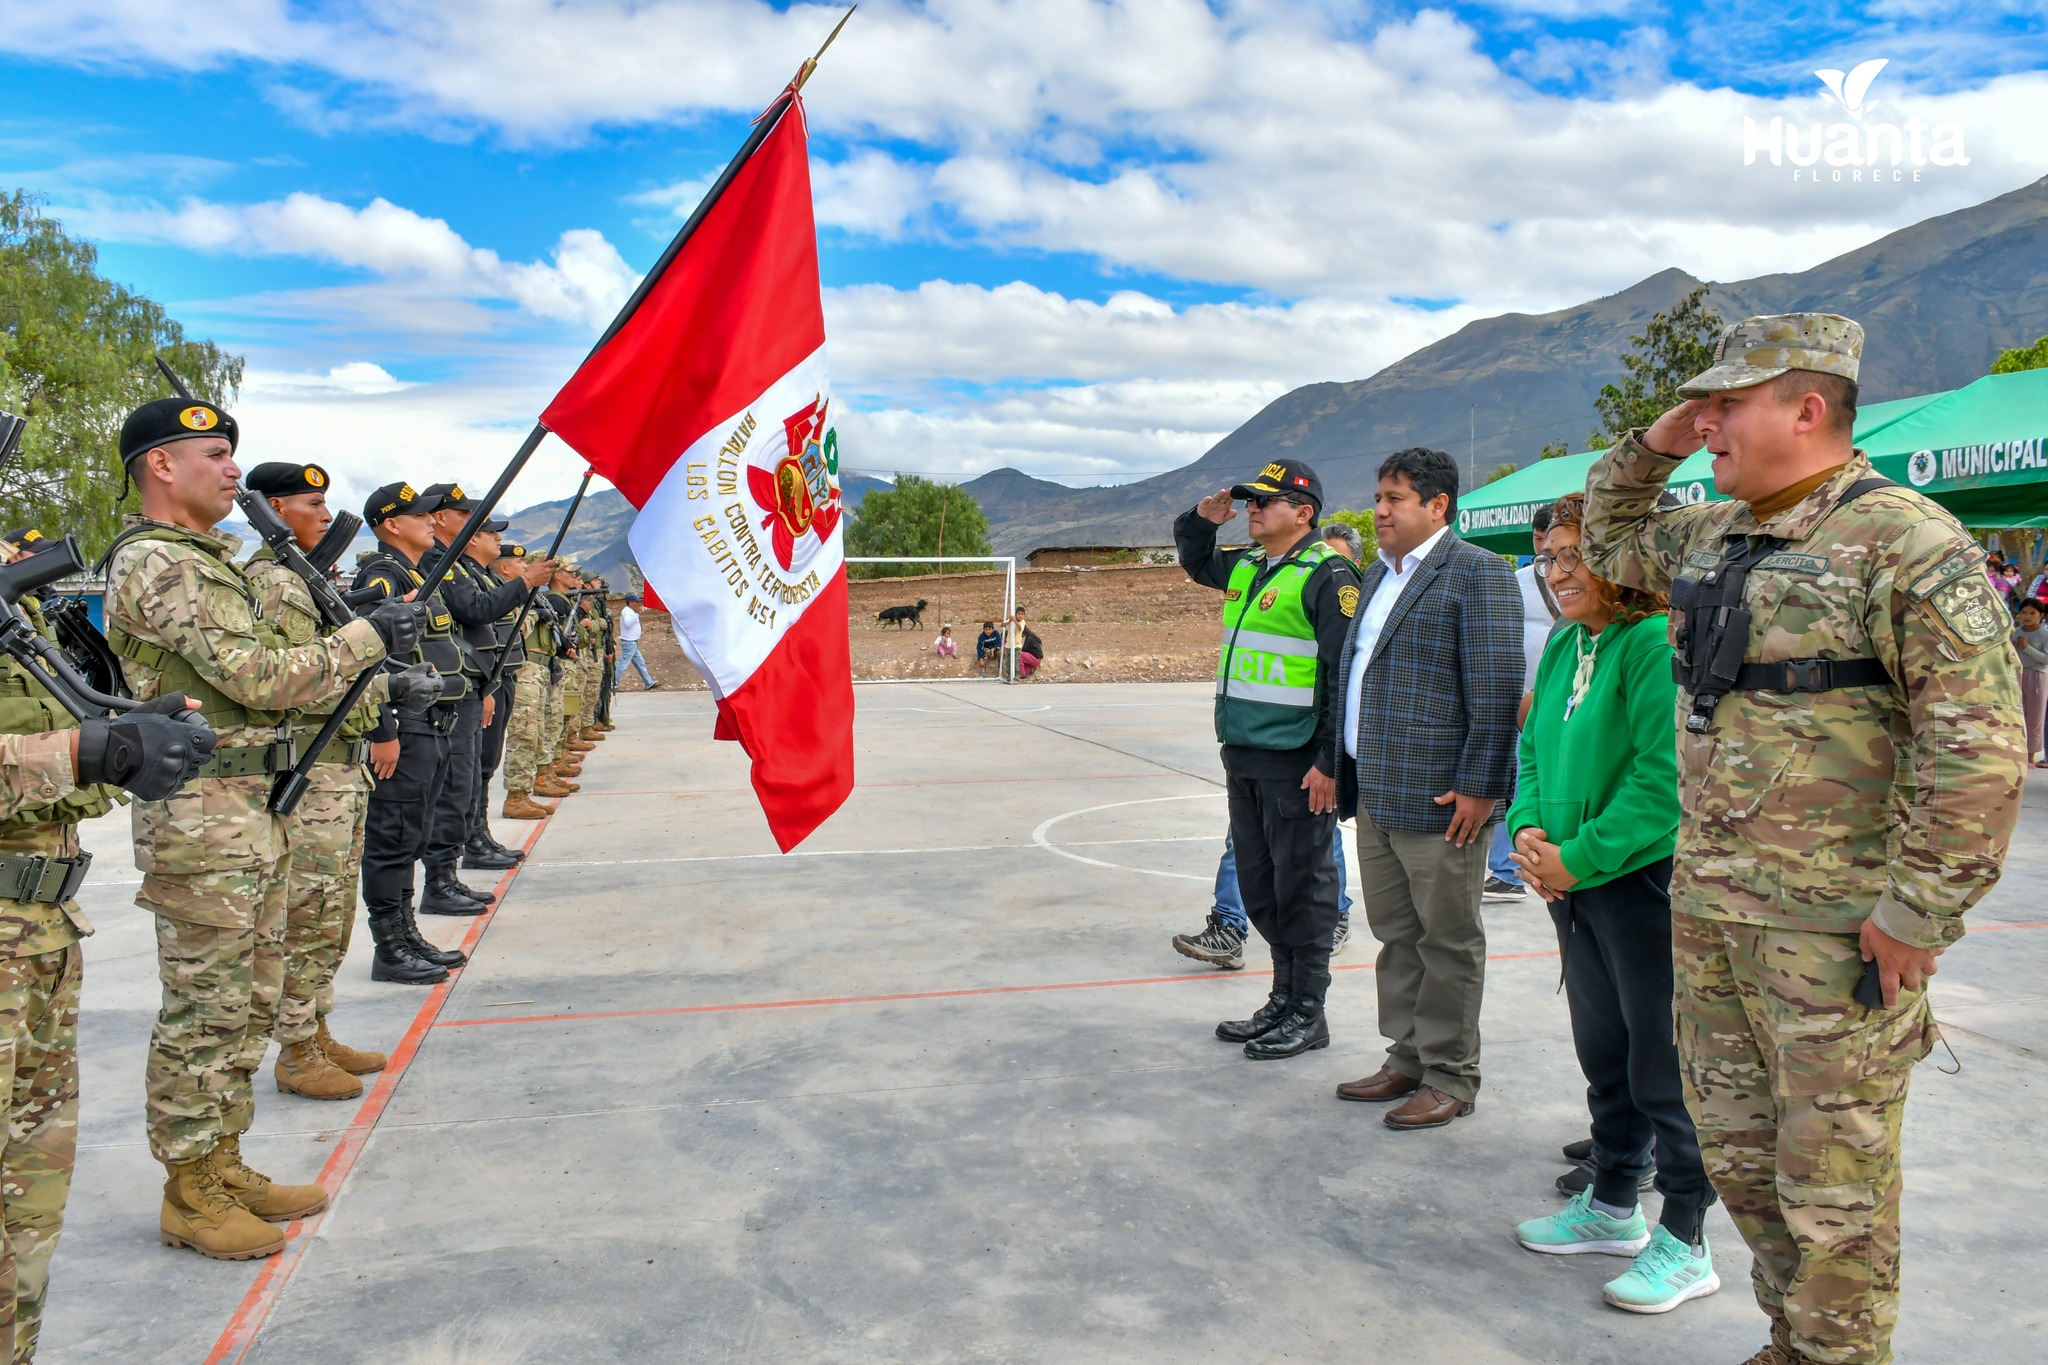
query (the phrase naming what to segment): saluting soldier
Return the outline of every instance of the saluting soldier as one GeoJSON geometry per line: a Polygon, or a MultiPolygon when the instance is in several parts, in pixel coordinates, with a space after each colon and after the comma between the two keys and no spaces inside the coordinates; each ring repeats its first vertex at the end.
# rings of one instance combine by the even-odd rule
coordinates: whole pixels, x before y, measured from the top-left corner
{"type": "MultiPolygon", "coordinates": [[[[47,1290],[50,1260],[60,1233],[76,1154],[78,1095],[77,1024],[82,973],[81,938],[94,929],[73,897],[92,860],[79,844],[77,825],[110,810],[123,785],[147,799],[168,796],[210,755],[215,736],[192,716],[183,697],[163,697],[143,711],[80,723],[11,658],[0,657],[0,1044],[9,1065],[0,1090],[0,1208],[6,1235],[0,1238],[0,1351],[18,1365],[34,1357],[47,1290]]],[[[0,540],[0,563],[11,562],[51,544],[35,528],[19,528],[0,540]]],[[[31,627],[56,643],[33,595],[17,603],[31,627]]]]}
{"type": "Polygon", "coordinates": [[[1679,1045],[1708,1173],[1754,1255],[1753,1285],[1773,1337],[1750,1365],[1879,1365],[1890,1360],[1900,1274],[1900,1134],[1911,1069],[1938,1037],[1924,989],[1941,953],[1963,935],[1963,913],[1996,883],[2018,808],[2025,753],[2005,610],[1983,571],[1984,555],[1954,518],[1926,497],[1877,477],[1852,438],[1863,330],[1844,316],[1805,313],[1748,318],[1725,331],[1711,367],[1681,388],[1686,401],[1617,443],[1590,472],[1584,536],[1590,565],[1612,581],[1669,595],[1680,678],[1678,756],[1682,810],[1672,889],[1679,1045]],[[1703,444],[1714,453],[1714,483],[1731,501],[1665,508],[1658,502],[1673,468],[1703,444]]]}
{"type": "MultiPolygon", "coordinates": [[[[273,1033],[280,1045],[273,1076],[280,1090],[324,1101],[350,1099],[362,1094],[361,1076],[384,1069],[385,1053],[343,1046],[328,1031],[336,974],[347,953],[355,922],[369,788],[367,735],[377,722],[377,705],[439,693],[439,683],[423,667],[378,678],[309,771],[306,790],[288,819],[290,852],[285,933],[285,972],[273,1033]]],[[[301,550],[314,548],[334,520],[326,500],[332,482],[321,465],[270,461],[251,469],[244,480],[246,489],[263,495],[291,530],[301,550]]],[[[244,566],[264,619],[275,623],[292,645],[306,645],[326,633],[307,584],[265,545],[244,566]]],[[[301,758],[339,702],[338,698],[303,708],[294,736],[301,758]]]]}
{"type": "MultiPolygon", "coordinates": [[[[407,662],[431,664],[440,675],[444,689],[434,704],[418,715],[385,705],[371,734],[373,785],[367,810],[362,889],[375,949],[372,980],[420,985],[437,983],[468,959],[459,949],[443,949],[424,938],[416,919],[414,868],[426,850],[432,812],[448,766],[449,734],[456,724],[458,704],[469,694],[470,684],[454,634],[454,622],[438,590],[426,603],[424,628],[407,662]]],[[[378,539],[378,547],[361,564],[353,587],[358,591],[373,587],[387,602],[412,597],[426,582],[418,562],[432,545],[431,503],[401,481],[376,489],[365,503],[364,519],[378,539]]],[[[452,913],[481,914],[486,904],[464,898],[452,913]]]]}
{"type": "Polygon", "coordinates": [[[136,903],[154,914],[163,1002],[149,1046],[147,1128],[150,1151],[168,1169],[160,1220],[164,1241],[225,1260],[269,1255],[285,1245],[277,1224],[319,1211],[328,1197],[318,1185],[278,1185],[245,1164],[238,1143],[253,1118],[253,1075],[264,1057],[283,980],[289,852],[285,822],[266,807],[274,778],[296,760],[292,734],[301,708],[337,699],[357,674],[418,641],[418,613],[394,602],[328,636],[293,646],[274,621],[259,617],[255,591],[233,560],[240,541],[213,529],[233,507],[240,472],[233,457],[239,429],[228,413],[199,400],[162,399],[131,412],[121,432],[121,454],[141,498],[141,514],[128,517],[108,556],[107,635],[138,698],[185,693],[221,741],[195,780],[167,800],[137,801],[134,810],[135,859],[144,876],[136,903]]]}

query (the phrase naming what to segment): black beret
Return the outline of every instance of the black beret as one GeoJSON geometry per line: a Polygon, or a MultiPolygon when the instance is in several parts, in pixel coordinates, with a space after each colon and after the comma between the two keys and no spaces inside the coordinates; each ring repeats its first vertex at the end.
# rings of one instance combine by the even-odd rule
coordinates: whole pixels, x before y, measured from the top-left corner
{"type": "Polygon", "coordinates": [[[374,527],[390,516],[423,513],[431,510],[431,504],[413,489],[410,484],[401,481],[385,485],[372,492],[366,502],[363,515],[367,525],[374,527]]]}
{"type": "Polygon", "coordinates": [[[238,425],[232,416],[214,405],[203,400],[172,397],[154,400],[133,410],[124,421],[120,439],[120,455],[125,464],[152,448],[174,441],[199,436],[216,436],[226,439],[233,450],[238,444],[238,425]]]}
{"type": "Polygon", "coordinates": [[[245,475],[244,484],[248,490],[270,497],[283,497],[327,490],[331,482],[325,470],[318,465],[287,462],[267,462],[257,466],[245,475]]]}

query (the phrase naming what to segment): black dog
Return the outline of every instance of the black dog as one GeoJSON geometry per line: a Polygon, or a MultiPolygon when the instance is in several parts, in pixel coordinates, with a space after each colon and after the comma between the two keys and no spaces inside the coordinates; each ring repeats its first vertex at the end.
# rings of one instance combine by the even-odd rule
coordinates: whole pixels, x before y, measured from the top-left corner
{"type": "Polygon", "coordinates": [[[926,600],[921,599],[913,605],[899,605],[883,609],[876,614],[877,623],[897,623],[900,629],[905,622],[921,627],[921,615],[927,604],[926,600]]]}

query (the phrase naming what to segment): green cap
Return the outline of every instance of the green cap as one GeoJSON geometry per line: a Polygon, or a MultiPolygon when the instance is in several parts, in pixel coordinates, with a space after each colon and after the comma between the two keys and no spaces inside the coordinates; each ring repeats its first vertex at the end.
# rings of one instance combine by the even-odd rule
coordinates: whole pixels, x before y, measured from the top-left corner
{"type": "Polygon", "coordinates": [[[1711,393],[1755,386],[1796,369],[1835,375],[1853,382],[1857,380],[1864,335],[1860,324],[1844,316],[1820,313],[1794,313],[1752,317],[1727,327],[1717,345],[1712,366],[1680,387],[1679,393],[1686,398],[1704,397],[1711,393]]]}

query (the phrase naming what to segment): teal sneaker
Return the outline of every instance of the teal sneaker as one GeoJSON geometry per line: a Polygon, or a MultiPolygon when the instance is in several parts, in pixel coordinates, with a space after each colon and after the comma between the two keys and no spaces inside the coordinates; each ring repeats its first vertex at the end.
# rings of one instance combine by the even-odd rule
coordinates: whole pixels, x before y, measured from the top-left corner
{"type": "Polygon", "coordinates": [[[1660,1225],[1655,1229],[1647,1247],[1639,1253],[1629,1271],[1602,1287],[1606,1302],[1625,1311],[1644,1314],[1657,1314],[1671,1311],[1687,1300],[1715,1294],[1722,1284],[1714,1268],[1710,1249],[1703,1242],[1699,1254],[1660,1225]]]}
{"type": "Polygon", "coordinates": [[[1633,1256],[1652,1240],[1639,1206],[1625,1219],[1612,1218],[1592,1208],[1590,1188],[1573,1197],[1558,1214],[1519,1223],[1515,1233],[1521,1246],[1540,1253],[1563,1255],[1588,1253],[1633,1256]]]}

